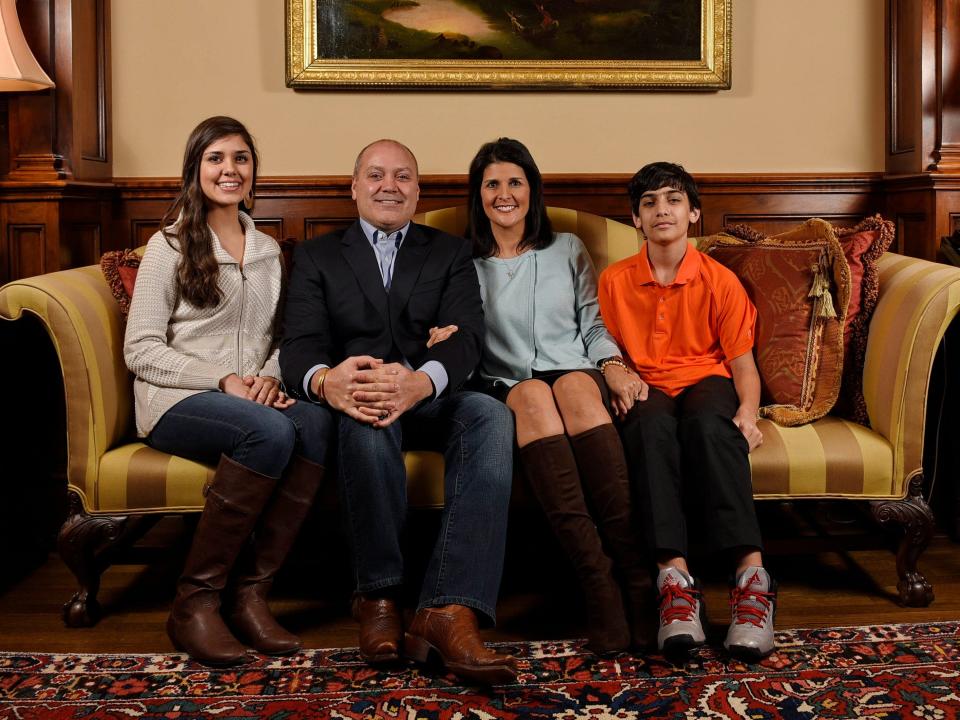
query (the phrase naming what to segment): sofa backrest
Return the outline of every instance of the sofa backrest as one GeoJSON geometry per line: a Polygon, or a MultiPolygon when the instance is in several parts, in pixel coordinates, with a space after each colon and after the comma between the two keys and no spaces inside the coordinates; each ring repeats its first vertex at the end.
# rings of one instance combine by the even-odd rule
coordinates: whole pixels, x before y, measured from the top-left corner
{"type": "MultiPolygon", "coordinates": [[[[563,208],[548,207],[547,212],[555,232],[570,232],[575,234],[583,241],[595,264],[598,273],[611,264],[636,253],[639,248],[639,237],[636,229],[629,225],[587,212],[563,208]]],[[[414,217],[414,221],[456,235],[462,235],[467,225],[467,209],[465,205],[422,213],[414,217]]]]}

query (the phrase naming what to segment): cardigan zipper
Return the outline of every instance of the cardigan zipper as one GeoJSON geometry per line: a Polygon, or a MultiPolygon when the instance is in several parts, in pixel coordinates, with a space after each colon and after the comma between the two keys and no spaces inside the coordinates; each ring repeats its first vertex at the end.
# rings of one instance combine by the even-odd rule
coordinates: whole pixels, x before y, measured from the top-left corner
{"type": "Polygon", "coordinates": [[[240,300],[240,304],[238,320],[237,339],[237,372],[238,376],[243,377],[242,342],[242,337],[243,319],[245,306],[246,280],[243,268],[238,265],[238,269],[241,277],[240,300]]]}

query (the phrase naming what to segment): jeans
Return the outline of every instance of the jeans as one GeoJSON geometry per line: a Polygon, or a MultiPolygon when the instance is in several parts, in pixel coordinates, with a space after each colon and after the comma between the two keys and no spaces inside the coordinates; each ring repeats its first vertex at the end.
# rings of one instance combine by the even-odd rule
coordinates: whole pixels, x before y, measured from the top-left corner
{"type": "Polygon", "coordinates": [[[284,410],[279,410],[245,399],[219,392],[210,391],[196,394],[184,399],[165,412],[146,439],[147,444],[155,449],[216,466],[221,454],[225,454],[234,461],[256,472],[277,479],[296,453],[315,463],[325,465],[334,419],[328,408],[301,401],[284,410]]]}
{"type": "Polygon", "coordinates": [[[747,442],[732,420],[739,402],[732,380],[719,376],[709,376],[672,398],[656,388],[649,388],[648,400],[635,403],[622,424],[622,436],[638,518],[650,548],[687,556],[687,523],[683,505],[684,497],[694,506],[705,523],[710,546],[718,550],[746,547],[762,548],[762,541],[754,505],[747,442]]]}
{"type": "Polygon", "coordinates": [[[445,461],[444,502],[440,530],[428,564],[418,602],[418,608],[456,604],[474,608],[492,622],[502,572],[508,508],[512,479],[513,417],[505,405],[487,395],[471,392],[455,392],[450,396],[416,406],[387,428],[378,429],[339,414],[338,464],[340,485],[353,552],[357,591],[366,593],[402,585],[405,571],[400,543],[407,512],[406,477],[401,450],[424,449],[443,451],[445,461]]]}

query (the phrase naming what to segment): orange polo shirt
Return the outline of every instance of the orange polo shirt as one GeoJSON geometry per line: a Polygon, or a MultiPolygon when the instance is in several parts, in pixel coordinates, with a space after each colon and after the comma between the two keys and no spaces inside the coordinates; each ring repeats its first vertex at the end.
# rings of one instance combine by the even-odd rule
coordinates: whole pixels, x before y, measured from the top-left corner
{"type": "Polygon", "coordinates": [[[599,303],[604,322],[617,343],[625,352],[627,361],[647,383],[671,396],[709,376],[731,377],[728,362],[753,348],[756,311],[735,274],[718,262],[689,245],[673,283],[665,286],[656,282],[648,258],[646,243],[638,254],[618,262],[604,270],[599,279],[599,303]]]}

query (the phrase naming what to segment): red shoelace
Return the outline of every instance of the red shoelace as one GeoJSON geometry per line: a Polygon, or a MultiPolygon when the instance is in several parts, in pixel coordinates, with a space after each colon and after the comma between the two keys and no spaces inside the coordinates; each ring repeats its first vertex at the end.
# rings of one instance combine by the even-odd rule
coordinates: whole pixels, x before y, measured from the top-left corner
{"type": "Polygon", "coordinates": [[[695,609],[700,598],[700,592],[690,587],[685,588],[673,581],[667,579],[660,594],[660,606],[661,624],[668,624],[674,622],[688,622],[693,620],[695,615],[695,609]],[[681,601],[681,605],[674,605],[674,601],[681,601]]]}
{"type": "Polygon", "coordinates": [[[775,593],[758,590],[748,586],[743,588],[735,587],[730,592],[730,608],[735,611],[737,623],[748,623],[761,628],[771,608],[771,605],[775,598],[775,593]]]}

